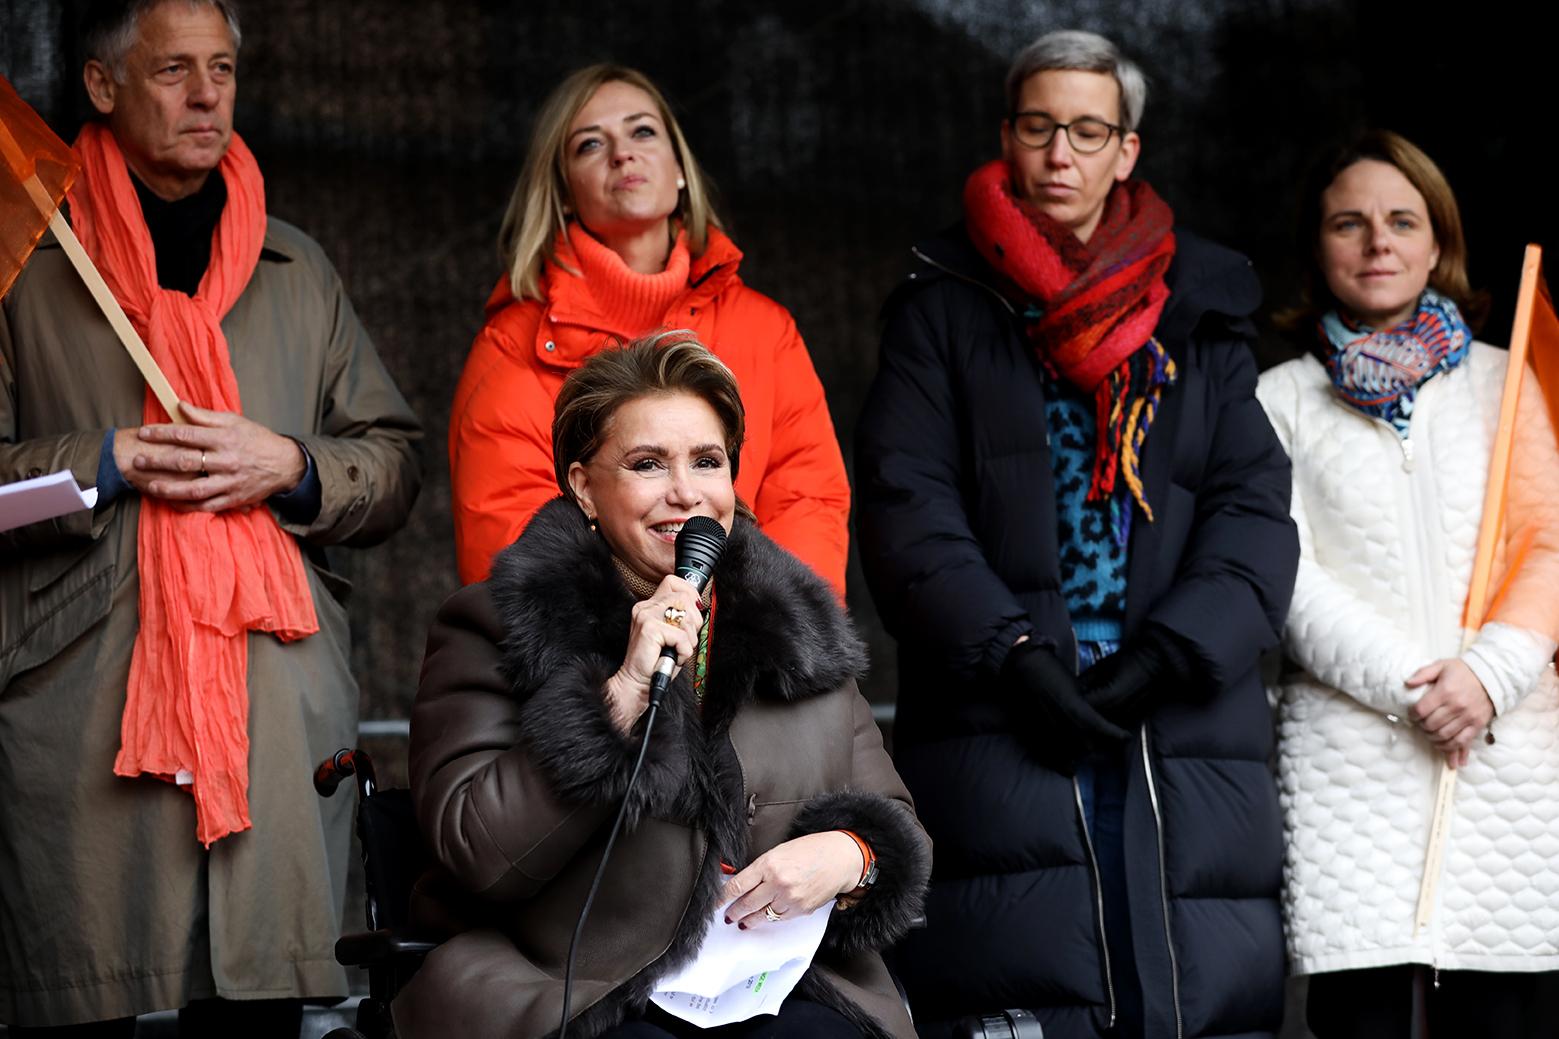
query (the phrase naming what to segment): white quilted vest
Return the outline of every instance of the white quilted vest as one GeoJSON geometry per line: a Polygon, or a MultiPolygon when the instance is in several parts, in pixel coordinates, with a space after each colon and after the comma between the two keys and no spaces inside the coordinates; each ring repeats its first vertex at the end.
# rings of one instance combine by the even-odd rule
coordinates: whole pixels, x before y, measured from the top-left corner
{"type": "Polygon", "coordinates": [[[1476,342],[1464,364],[1420,388],[1406,445],[1389,426],[1340,403],[1320,362],[1308,356],[1263,373],[1257,394],[1294,462],[1293,514],[1300,530],[1301,560],[1284,642],[1299,670],[1270,690],[1278,704],[1280,789],[1286,829],[1285,911],[1292,971],[1300,974],[1411,963],[1481,971],[1559,970],[1559,685],[1549,664],[1554,645],[1519,629],[1488,624],[1467,659],[1496,702],[1495,744],[1475,743],[1459,785],[1434,924],[1415,937],[1412,925],[1441,757],[1404,714],[1419,695],[1402,683],[1418,666],[1461,651],[1460,620],[1472,564],[1507,354],[1476,342]]]}

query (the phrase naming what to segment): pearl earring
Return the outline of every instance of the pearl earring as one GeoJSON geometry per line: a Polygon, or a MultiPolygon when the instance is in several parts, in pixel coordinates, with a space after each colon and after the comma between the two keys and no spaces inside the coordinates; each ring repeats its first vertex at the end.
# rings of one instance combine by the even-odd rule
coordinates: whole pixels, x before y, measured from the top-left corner
{"type": "Polygon", "coordinates": [[[685,179],[680,176],[677,179],[677,188],[680,190],[685,189],[687,185],[685,179]]]}

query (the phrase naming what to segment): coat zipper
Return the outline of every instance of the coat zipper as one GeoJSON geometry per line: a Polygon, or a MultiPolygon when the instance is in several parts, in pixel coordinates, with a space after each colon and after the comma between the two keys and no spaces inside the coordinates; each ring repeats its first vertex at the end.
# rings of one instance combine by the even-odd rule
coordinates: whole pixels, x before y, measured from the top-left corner
{"type": "Polygon", "coordinates": [[[1001,293],[991,286],[974,278],[950,268],[933,260],[920,251],[918,247],[912,247],[911,253],[923,262],[955,278],[985,290],[999,300],[1009,313],[1016,315],[1017,311],[1013,306],[1001,293]]]}
{"type": "Polygon", "coordinates": [[[1165,939],[1170,961],[1171,980],[1177,1039],[1184,1039],[1180,994],[1178,964],[1171,934],[1165,859],[1165,847],[1161,809],[1150,757],[1147,724],[1141,726],[1141,741],[1143,762],[1157,834],[1158,846],[1158,864],[1165,939]]]}
{"type": "Polygon", "coordinates": [[[1113,1028],[1116,1021],[1116,1006],[1110,957],[1105,926],[1102,880],[1087,823],[1085,811],[1078,782],[1074,775],[1072,782],[1075,800],[1084,837],[1085,846],[1093,878],[1099,937],[1109,1009],[1108,1028],[1113,1028]]]}
{"type": "MultiPolygon", "coordinates": [[[[1410,595],[1423,637],[1430,643],[1431,652],[1437,653],[1452,641],[1441,637],[1447,634],[1438,630],[1430,603],[1445,603],[1445,591],[1436,562],[1435,528],[1431,525],[1438,522],[1438,513],[1434,506],[1432,489],[1425,486],[1434,476],[1433,458],[1428,458],[1420,474],[1410,428],[1409,437],[1400,437],[1388,422],[1377,420],[1400,445],[1403,453],[1403,470],[1413,519],[1418,521],[1405,524],[1403,529],[1413,531],[1414,555],[1422,585],[1419,595],[1410,595]]],[[[1438,910],[1432,915],[1429,949],[1434,988],[1439,989],[1439,960],[1442,915],[1438,910]]],[[[1440,392],[1434,379],[1420,388],[1411,422],[1422,421],[1427,405],[1440,392]]]]}

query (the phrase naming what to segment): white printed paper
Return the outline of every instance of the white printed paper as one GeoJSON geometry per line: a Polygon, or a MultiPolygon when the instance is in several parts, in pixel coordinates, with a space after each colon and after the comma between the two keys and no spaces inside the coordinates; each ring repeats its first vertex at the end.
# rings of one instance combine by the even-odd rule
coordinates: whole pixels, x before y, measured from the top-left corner
{"type": "Polygon", "coordinates": [[[725,923],[724,914],[731,901],[716,907],[697,956],[679,972],[660,980],[650,1000],[670,1014],[704,1028],[746,1020],[761,1014],[774,1014],[805,973],[821,941],[835,903],[832,899],[811,914],[788,916],[780,923],[766,923],[747,930],[725,923]]]}
{"type": "Polygon", "coordinates": [[[83,491],[76,483],[71,471],[65,470],[36,478],[0,485],[0,532],[92,507],[97,501],[97,491],[94,487],[83,491]]]}

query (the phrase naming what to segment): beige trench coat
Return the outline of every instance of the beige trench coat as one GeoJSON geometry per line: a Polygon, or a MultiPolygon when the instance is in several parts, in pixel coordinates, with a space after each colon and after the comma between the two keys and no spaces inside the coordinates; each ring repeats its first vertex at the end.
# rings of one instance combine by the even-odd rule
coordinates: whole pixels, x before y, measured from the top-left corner
{"type": "MultiPolygon", "coordinates": [[[[418,491],[420,425],[389,377],[319,246],[295,228],[272,219],[253,280],[223,322],[246,416],[301,441],[316,460],[323,505],[312,525],[284,525],[304,546],[321,631],[287,646],[267,634],[250,635],[251,830],[219,841],[208,854],[195,839],[193,798],[161,780],[116,778],[112,773],[131,652],[138,625],[137,496],[129,491],[107,506],[0,534],[0,1023],[56,1025],[177,1007],[199,998],[342,997],[348,985],[331,952],[342,915],[352,800],[319,800],[308,780],[313,763],[355,739],[358,693],[349,665],[346,583],[325,570],[322,545],[376,543],[401,525],[418,491]]],[[[69,468],[83,487],[94,486],[105,430],[141,423],[144,385],[59,247],[49,238],[39,248],[0,309],[0,483],[69,468]]]]}

